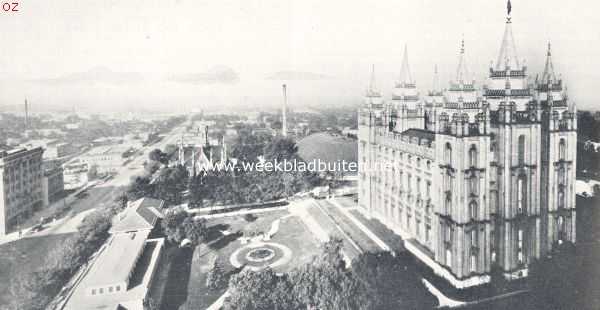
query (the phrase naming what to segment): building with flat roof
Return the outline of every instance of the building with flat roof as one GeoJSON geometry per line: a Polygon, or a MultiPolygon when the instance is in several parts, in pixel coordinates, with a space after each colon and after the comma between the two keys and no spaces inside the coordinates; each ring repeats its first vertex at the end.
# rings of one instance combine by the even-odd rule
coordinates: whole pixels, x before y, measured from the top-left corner
{"type": "Polygon", "coordinates": [[[43,203],[42,186],[42,180],[43,176],[42,167],[42,163],[43,149],[40,147],[30,149],[21,148],[10,150],[0,150],[0,235],[3,235],[13,230],[18,228],[20,220],[30,217],[34,211],[42,207],[43,203]]]}
{"type": "Polygon", "coordinates": [[[131,149],[131,147],[127,145],[122,145],[113,145],[101,146],[93,148],[83,155],[79,156],[80,159],[90,165],[90,167],[95,166],[98,173],[109,173],[118,171],[123,165],[127,159],[123,155],[131,149]]]}
{"type": "Polygon", "coordinates": [[[66,304],[64,310],[110,309],[121,310],[143,310],[152,289],[154,274],[160,261],[164,238],[151,239],[152,230],[157,224],[162,215],[158,209],[165,203],[161,200],[142,198],[136,201],[129,203],[127,208],[115,216],[109,239],[95,259],[92,258],[91,266],[81,282],[75,287],[72,295],[66,304]]]}
{"type": "Polygon", "coordinates": [[[43,173],[42,186],[43,206],[47,206],[51,203],[62,197],[64,190],[64,184],[63,169],[59,161],[55,160],[47,160],[43,162],[43,173]]]}

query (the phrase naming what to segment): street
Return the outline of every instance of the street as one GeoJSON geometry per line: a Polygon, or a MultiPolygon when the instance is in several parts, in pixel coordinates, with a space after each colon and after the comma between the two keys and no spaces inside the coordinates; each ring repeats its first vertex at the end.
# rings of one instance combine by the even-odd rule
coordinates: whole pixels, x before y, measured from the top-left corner
{"type": "MultiPolygon", "coordinates": [[[[142,147],[137,154],[142,153],[126,165],[121,168],[117,175],[105,182],[101,181],[96,185],[84,191],[88,194],[83,197],[74,199],[70,204],[71,210],[68,215],[53,222],[46,224],[43,229],[38,232],[30,232],[31,227],[23,228],[20,237],[18,231],[0,237],[0,245],[9,242],[22,238],[29,238],[45,236],[49,235],[75,232],[78,226],[86,216],[93,210],[109,206],[126,188],[132,177],[143,174],[144,170],[143,163],[148,160],[148,153],[154,149],[159,149],[163,150],[169,144],[176,144],[181,135],[185,130],[185,125],[181,125],[172,130],[160,141],[154,144],[142,147]]],[[[53,204],[49,207],[33,215],[32,218],[37,219],[46,214],[50,214],[52,208],[57,208],[65,203],[62,199],[53,204]]]]}

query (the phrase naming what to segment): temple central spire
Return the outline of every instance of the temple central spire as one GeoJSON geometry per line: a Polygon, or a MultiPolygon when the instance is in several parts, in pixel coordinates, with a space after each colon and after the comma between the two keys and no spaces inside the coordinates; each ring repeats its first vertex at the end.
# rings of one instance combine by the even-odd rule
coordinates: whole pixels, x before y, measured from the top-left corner
{"type": "Polygon", "coordinates": [[[510,13],[511,13],[511,5],[509,0],[507,6],[507,10],[508,14],[503,37],[498,57],[495,66],[495,70],[499,71],[509,67],[514,70],[519,70],[521,69],[519,61],[512,31],[512,25],[510,13]]]}

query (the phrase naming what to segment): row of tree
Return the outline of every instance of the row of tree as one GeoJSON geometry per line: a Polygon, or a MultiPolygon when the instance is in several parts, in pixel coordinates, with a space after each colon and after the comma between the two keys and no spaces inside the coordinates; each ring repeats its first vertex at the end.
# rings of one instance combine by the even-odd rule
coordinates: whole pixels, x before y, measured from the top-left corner
{"type": "Polygon", "coordinates": [[[223,308],[227,310],[232,309],[283,309],[333,309],[346,310],[369,309],[385,310],[390,309],[430,309],[436,305],[436,301],[423,285],[414,269],[410,267],[411,258],[407,256],[392,256],[389,252],[365,253],[355,259],[352,264],[352,268],[346,268],[341,252],[342,242],[337,239],[333,239],[324,245],[321,253],[312,262],[279,276],[272,270],[268,268],[258,272],[244,271],[230,278],[230,295],[223,308]]]}
{"type": "Polygon", "coordinates": [[[11,298],[7,309],[22,310],[41,310],[45,308],[77,271],[80,267],[86,263],[91,255],[98,250],[108,237],[111,224],[111,219],[114,213],[111,209],[95,211],[86,217],[80,225],[77,232],[60,244],[47,257],[39,269],[19,274],[18,278],[12,280],[10,288],[11,298]]]}

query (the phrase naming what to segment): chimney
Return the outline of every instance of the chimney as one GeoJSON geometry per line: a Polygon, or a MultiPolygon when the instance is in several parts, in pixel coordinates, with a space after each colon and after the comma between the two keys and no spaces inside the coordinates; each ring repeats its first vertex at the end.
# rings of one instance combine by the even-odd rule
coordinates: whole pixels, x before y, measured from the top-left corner
{"type": "Polygon", "coordinates": [[[29,128],[29,121],[28,116],[29,118],[28,111],[28,103],[26,98],[25,100],[24,106],[25,112],[25,130],[28,130],[29,128]]]}
{"type": "Polygon", "coordinates": [[[206,125],[205,128],[205,142],[206,146],[209,146],[208,133],[208,125],[206,125]]]}
{"type": "Polygon", "coordinates": [[[284,84],[282,85],[283,91],[283,98],[282,117],[282,134],[283,136],[287,136],[287,122],[286,117],[287,103],[286,84],[284,84]]]}

